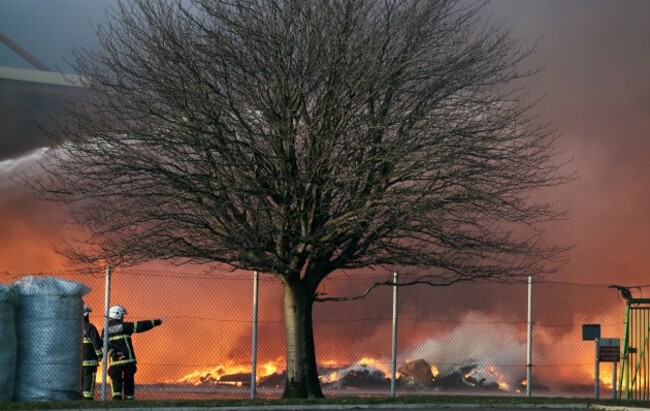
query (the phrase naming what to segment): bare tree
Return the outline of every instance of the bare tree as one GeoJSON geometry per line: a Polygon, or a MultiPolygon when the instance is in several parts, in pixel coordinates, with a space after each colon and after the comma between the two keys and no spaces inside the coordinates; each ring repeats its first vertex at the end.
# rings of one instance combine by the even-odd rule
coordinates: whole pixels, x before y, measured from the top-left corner
{"type": "Polygon", "coordinates": [[[532,104],[516,82],[531,74],[518,69],[531,50],[506,29],[481,19],[481,6],[453,0],[350,0],[328,1],[297,0],[143,1],[121,3],[98,32],[102,49],[77,53],[76,70],[90,81],[90,99],[70,108],[69,114],[50,135],[53,147],[44,158],[38,188],[43,197],[68,204],[72,216],[89,234],[88,240],[66,251],[74,260],[133,264],[154,259],[183,263],[224,263],[234,268],[272,273],[284,286],[287,368],[284,397],[321,397],[312,329],[312,303],[340,298],[319,293],[319,285],[332,271],[390,265],[414,273],[405,284],[447,285],[460,281],[484,280],[505,281],[554,271],[565,249],[542,242],[540,224],[561,216],[551,204],[532,200],[537,191],[568,181],[558,168],[553,130],[530,117],[532,104]]]}

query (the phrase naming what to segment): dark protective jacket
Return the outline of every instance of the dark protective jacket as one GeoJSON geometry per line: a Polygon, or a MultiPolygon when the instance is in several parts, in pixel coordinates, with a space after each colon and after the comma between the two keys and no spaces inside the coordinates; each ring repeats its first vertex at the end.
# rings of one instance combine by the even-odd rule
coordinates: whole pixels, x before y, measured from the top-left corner
{"type": "Polygon", "coordinates": [[[120,320],[110,319],[108,326],[108,350],[109,366],[132,363],[136,363],[136,357],[133,346],[131,336],[134,333],[145,332],[162,323],[161,319],[155,319],[133,322],[124,322],[120,320]]]}
{"type": "Polygon", "coordinates": [[[97,367],[103,355],[103,342],[96,327],[88,321],[87,317],[84,317],[83,353],[83,359],[82,366],[88,366],[97,367]]]}

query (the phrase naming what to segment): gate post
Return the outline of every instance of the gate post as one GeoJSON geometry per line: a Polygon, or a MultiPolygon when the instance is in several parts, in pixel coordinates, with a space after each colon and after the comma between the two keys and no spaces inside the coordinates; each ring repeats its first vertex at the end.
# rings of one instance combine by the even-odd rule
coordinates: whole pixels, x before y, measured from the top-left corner
{"type": "Polygon", "coordinates": [[[650,400],[650,308],[650,298],[628,298],[626,304],[623,337],[623,353],[621,363],[620,379],[618,384],[619,388],[617,395],[619,399],[623,396],[621,391],[625,390],[625,399],[645,401],[650,400]]]}

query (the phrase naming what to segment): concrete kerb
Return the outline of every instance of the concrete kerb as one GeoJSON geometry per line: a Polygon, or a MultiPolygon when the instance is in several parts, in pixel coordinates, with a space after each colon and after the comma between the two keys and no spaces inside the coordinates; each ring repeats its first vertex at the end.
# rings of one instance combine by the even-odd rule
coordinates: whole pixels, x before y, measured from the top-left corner
{"type": "Polygon", "coordinates": [[[644,407],[622,406],[614,406],[595,404],[591,404],[589,408],[592,409],[596,410],[617,411],[650,411],[650,408],[644,407]]]}
{"type": "MultiPolygon", "coordinates": [[[[475,403],[463,404],[350,404],[288,405],[232,406],[217,406],[203,407],[199,406],[179,407],[139,407],[80,409],[67,409],[58,411],[100,411],[104,410],[117,411],[308,411],[331,410],[341,411],[348,410],[412,410],[477,409],[566,409],[584,410],[595,407],[589,404],[479,404],[475,403]]],[[[650,411],[650,409],[646,409],[630,407],[616,407],[598,406],[599,410],[624,411],[650,411]]]]}
{"type": "Polygon", "coordinates": [[[63,409],[58,411],[100,411],[104,410],[117,411],[308,411],[331,410],[341,411],[348,410],[425,410],[460,409],[564,409],[584,410],[588,409],[604,411],[650,411],[650,408],[626,406],[612,406],[606,405],[577,403],[573,404],[481,404],[474,403],[459,404],[354,404],[290,405],[235,406],[209,407],[194,406],[188,407],[140,407],[106,408],[102,407],[94,408],[85,408],[63,409]]]}

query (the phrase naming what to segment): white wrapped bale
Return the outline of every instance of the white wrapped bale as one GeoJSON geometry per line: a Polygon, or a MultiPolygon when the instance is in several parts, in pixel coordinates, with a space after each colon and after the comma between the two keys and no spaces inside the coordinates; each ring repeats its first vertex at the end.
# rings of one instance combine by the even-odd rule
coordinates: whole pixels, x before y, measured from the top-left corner
{"type": "Polygon", "coordinates": [[[18,344],[14,398],[18,401],[60,401],[80,399],[81,383],[81,356],[83,309],[82,296],[90,291],[89,287],[80,283],[49,277],[28,276],[21,279],[13,284],[19,296],[17,307],[16,330],[18,344]]]}
{"type": "Polygon", "coordinates": [[[16,357],[17,353],[15,308],[16,302],[16,295],[13,289],[4,285],[0,285],[0,401],[9,401],[13,400],[14,392],[14,385],[16,369],[16,357]]]}

